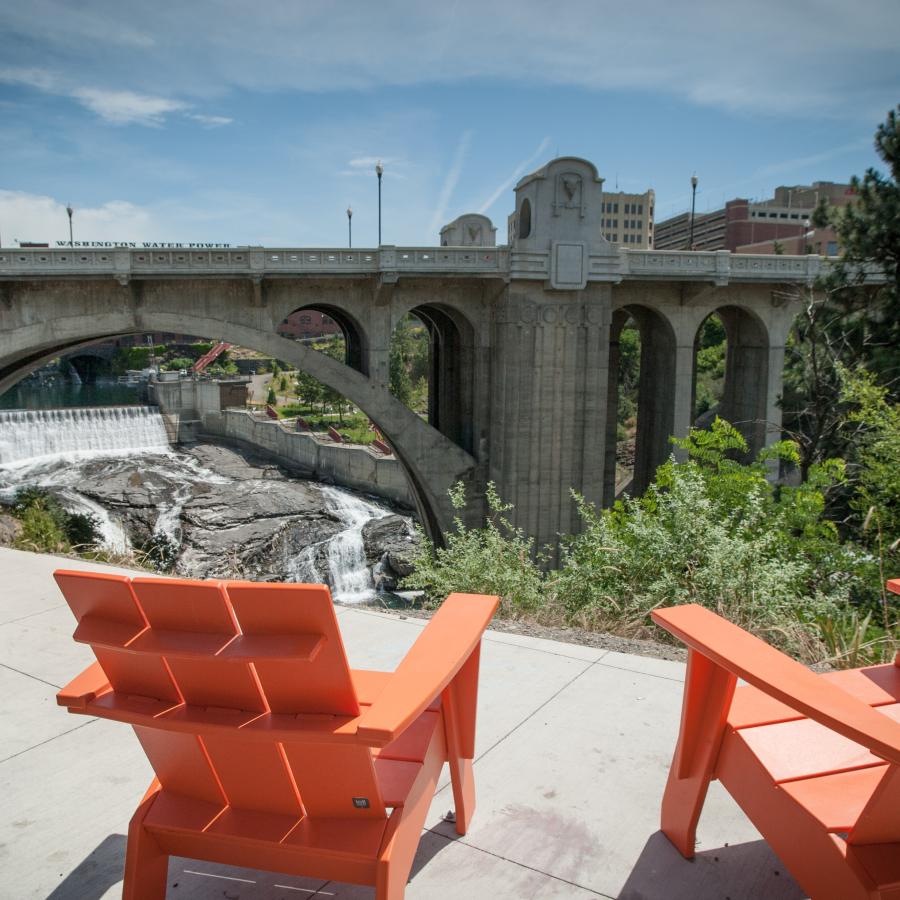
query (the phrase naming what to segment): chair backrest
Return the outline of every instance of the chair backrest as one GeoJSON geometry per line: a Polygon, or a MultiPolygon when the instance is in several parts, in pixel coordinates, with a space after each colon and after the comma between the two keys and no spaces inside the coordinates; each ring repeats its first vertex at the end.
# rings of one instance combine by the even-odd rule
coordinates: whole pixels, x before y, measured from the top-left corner
{"type": "Polygon", "coordinates": [[[242,730],[264,721],[275,727],[296,724],[300,719],[357,716],[360,710],[329,591],[323,585],[265,584],[116,576],[62,570],[54,575],[78,622],[75,639],[90,644],[113,689],[113,702],[139,711],[130,719],[165,792],[217,810],[226,805],[234,810],[287,816],[383,818],[386,814],[375,773],[372,749],[361,743],[325,743],[296,729],[288,742],[249,736],[242,730]]]}

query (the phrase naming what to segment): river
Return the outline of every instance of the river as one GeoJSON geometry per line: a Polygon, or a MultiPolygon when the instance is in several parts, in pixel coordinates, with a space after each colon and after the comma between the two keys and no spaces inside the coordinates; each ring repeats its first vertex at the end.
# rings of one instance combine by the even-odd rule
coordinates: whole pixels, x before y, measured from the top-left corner
{"type": "Polygon", "coordinates": [[[0,411],[0,501],[8,503],[19,489],[32,485],[52,492],[68,510],[93,514],[106,548],[121,555],[164,547],[174,560],[174,572],[183,576],[328,583],[338,603],[372,602],[379,589],[393,590],[399,577],[407,573],[417,542],[411,519],[379,501],[338,487],[295,478],[270,462],[220,445],[204,443],[183,447],[170,446],[162,417],[154,408],[130,406],[72,409],[0,411]]]}

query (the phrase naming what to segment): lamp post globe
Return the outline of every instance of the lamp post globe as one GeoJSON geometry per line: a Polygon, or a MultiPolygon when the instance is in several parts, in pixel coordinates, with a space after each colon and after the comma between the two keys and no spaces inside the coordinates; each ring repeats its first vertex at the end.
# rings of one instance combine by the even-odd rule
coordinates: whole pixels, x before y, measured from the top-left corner
{"type": "Polygon", "coordinates": [[[352,215],[353,213],[352,208],[349,204],[346,211],[348,220],[348,247],[352,250],[352,215]]]}
{"type": "Polygon", "coordinates": [[[73,241],[73,232],[72,219],[74,210],[71,205],[67,205],[66,210],[68,217],[69,221],[70,243],[70,248],[74,246],[73,241]]]}

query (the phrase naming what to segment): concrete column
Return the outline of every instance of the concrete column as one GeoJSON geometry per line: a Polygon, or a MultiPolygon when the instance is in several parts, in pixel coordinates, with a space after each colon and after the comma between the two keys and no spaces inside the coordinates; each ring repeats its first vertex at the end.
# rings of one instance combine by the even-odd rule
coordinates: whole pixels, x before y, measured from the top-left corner
{"type": "MultiPolygon", "coordinates": [[[[674,393],[673,436],[683,438],[687,436],[694,421],[695,395],[695,346],[693,342],[685,345],[680,338],[675,352],[674,393]]],[[[684,451],[670,446],[670,453],[674,453],[678,459],[683,459],[686,455],[684,451]]]]}
{"type": "Polygon", "coordinates": [[[648,308],[635,306],[627,308],[638,324],[641,337],[641,351],[634,475],[631,490],[632,495],[641,494],[652,481],[658,466],[666,460],[671,448],[669,438],[673,434],[676,396],[676,344],[674,332],[670,324],[657,312],[648,308]]]}
{"type": "Polygon", "coordinates": [[[513,521],[536,539],[536,544],[556,546],[559,534],[578,530],[578,517],[569,492],[574,489],[596,504],[603,499],[609,357],[610,291],[603,285],[581,292],[546,292],[528,283],[512,284],[505,302],[498,304],[493,328],[495,381],[492,400],[490,478],[496,482],[502,497],[515,505],[513,521]]]}
{"type": "MultiPolygon", "coordinates": [[[[727,347],[725,382],[719,415],[739,429],[747,441],[749,449],[748,458],[753,458],[766,444],[770,364],[770,352],[768,334],[761,320],[743,308],[727,305],[717,311],[726,329],[727,347]]],[[[776,379],[780,386],[780,368],[776,379]]],[[[783,346],[780,360],[783,364],[783,346]]]]}
{"type": "Polygon", "coordinates": [[[783,393],[783,379],[785,352],[785,345],[798,311],[799,303],[788,303],[775,306],[768,320],[768,371],[766,405],[766,427],[765,445],[769,446],[781,439],[782,417],[781,401],[783,393]]]}

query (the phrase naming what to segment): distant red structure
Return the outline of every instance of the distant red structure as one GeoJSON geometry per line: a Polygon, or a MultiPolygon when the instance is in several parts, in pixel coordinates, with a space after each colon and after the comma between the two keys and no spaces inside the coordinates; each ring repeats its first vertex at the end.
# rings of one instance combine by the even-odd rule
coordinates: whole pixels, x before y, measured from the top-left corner
{"type": "Polygon", "coordinates": [[[223,353],[229,349],[232,345],[224,342],[219,342],[205,354],[196,361],[191,368],[192,372],[196,373],[200,373],[223,353]]]}

